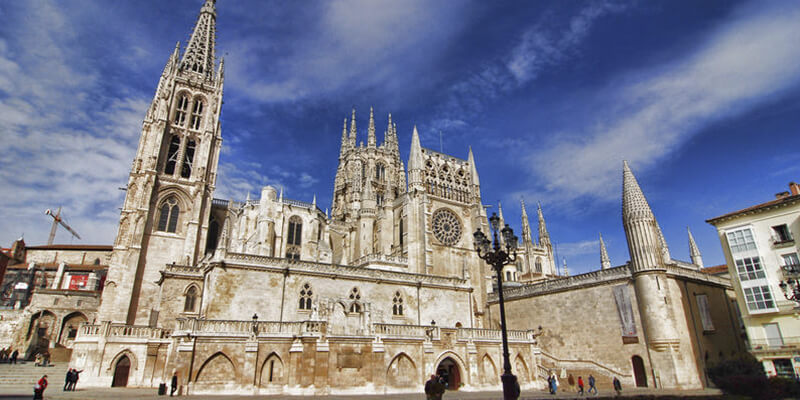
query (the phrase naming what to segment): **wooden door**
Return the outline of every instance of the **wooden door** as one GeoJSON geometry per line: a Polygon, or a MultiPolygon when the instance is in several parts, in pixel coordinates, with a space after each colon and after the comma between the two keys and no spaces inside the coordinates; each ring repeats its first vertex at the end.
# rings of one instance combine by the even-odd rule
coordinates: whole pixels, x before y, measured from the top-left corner
{"type": "Polygon", "coordinates": [[[127,386],[128,377],[130,369],[130,361],[127,356],[123,356],[117,363],[115,368],[113,380],[112,387],[123,387],[127,386]]]}

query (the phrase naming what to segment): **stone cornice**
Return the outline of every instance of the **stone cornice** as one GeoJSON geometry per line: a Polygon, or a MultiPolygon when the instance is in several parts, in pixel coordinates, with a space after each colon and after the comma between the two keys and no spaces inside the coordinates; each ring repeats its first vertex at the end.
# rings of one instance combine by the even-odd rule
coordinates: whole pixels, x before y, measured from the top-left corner
{"type": "Polygon", "coordinates": [[[320,276],[331,278],[339,278],[411,285],[419,283],[424,287],[432,287],[445,288],[463,291],[467,291],[471,288],[468,280],[454,277],[445,277],[432,275],[382,270],[342,265],[318,263],[309,261],[298,261],[282,258],[236,253],[228,253],[224,260],[225,268],[253,268],[259,270],[285,271],[292,274],[300,274],[320,276]]]}

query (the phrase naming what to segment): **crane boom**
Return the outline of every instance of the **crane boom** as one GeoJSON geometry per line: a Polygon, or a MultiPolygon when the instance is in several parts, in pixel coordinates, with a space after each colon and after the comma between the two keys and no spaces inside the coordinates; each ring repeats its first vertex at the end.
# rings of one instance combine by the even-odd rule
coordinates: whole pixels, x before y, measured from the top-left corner
{"type": "Polygon", "coordinates": [[[45,214],[50,216],[53,218],[53,222],[48,240],[48,245],[52,245],[55,238],[56,231],[59,224],[62,226],[75,237],[80,240],[81,238],[78,233],[69,226],[61,217],[61,206],[54,214],[50,209],[45,210],[45,214]]]}

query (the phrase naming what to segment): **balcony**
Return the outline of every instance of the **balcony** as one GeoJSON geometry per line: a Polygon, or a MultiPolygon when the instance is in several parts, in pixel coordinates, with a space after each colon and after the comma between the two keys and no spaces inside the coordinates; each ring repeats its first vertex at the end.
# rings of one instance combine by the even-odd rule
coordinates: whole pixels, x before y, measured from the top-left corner
{"type": "Polygon", "coordinates": [[[800,337],[783,337],[781,338],[749,339],[749,344],[750,350],[755,352],[762,351],[772,351],[788,349],[790,350],[800,348],[800,337]]]}
{"type": "Polygon", "coordinates": [[[791,276],[792,275],[796,275],[800,274],[800,263],[788,263],[781,266],[782,270],[787,274],[791,276]]]}

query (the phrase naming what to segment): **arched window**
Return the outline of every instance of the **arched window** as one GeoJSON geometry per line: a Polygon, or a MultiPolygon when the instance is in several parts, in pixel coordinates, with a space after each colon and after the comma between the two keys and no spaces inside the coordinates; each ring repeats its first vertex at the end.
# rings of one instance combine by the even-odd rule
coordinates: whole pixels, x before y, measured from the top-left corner
{"type": "Polygon", "coordinates": [[[535,263],[535,269],[537,273],[541,273],[542,271],[542,267],[541,258],[537,257],[535,263]]]}
{"type": "Polygon", "coordinates": [[[385,177],[385,168],[384,164],[380,163],[377,163],[375,169],[375,179],[380,182],[384,181],[385,177]]]}
{"type": "Polygon", "coordinates": [[[361,308],[359,304],[354,302],[354,303],[351,304],[350,308],[350,312],[353,313],[359,313],[361,312],[361,308]]]}
{"type": "Polygon", "coordinates": [[[196,146],[196,141],[193,139],[188,139],[185,150],[183,162],[181,170],[181,177],[186,178],[190,178],[193,164],[193,157],[195,152],[196,146]]]}
{"type": "Polygon", "coordinates": [[[170,197],[165,200],[160,208],[160,213],[158,223],[158,231],[171,232],[176,232],[178,218],[180,211],[175,197],[170,197]]]}
{"type": "Polygon", "coordinates": [[[184,308],[184,312],[194,312],[195,308],[196,300],[198,295],[197,292],[197,288],[194,286],[190,286],[188,290],[186,291],[185,296],[184,308]]]}
{"type": "Polygon", "coordinates": [[[184,94],[180,96],[177,104],[175,117],[174,124],[180,126],[184,126],[186,118],[187,109],[188,109],[189,100],[188,95],[184,94]]]}
{"type": "Polygon", "coordinates": [[[207,239],[206,252],[214,251],[217,248],[219,236],[219,224],[214,218],[210,221],[207,235],[207,239]]]}
{"type": "Polygon", "coordinates": [[[192,111],[191,123],[190,125],[192,130],[199,130],[200,128],[204,106],[202,99],[196,99],[193,106],[192,111]]]}
{"type": "Polygon", "coordinates": [[[290,259],[298,260],[300,259],[300,255],[302,240],[302,219],[298,216],[293,216],[289,218],[287,234],[287,252],[286,257],[290,259]]]}
{"type": "Polygon", "coordinates": [[[173,175],[177,164],[178,155],[180,147],[180,139],[177,135],[173,135],[170,141],[167,157],[167,162],[165,166],[164,173],[168,175],[173,175]]]}
{"type": "Polygon", "coordinates": [[[311,310],[312,306],[312,297],[313,293],[310,284],[305,283],[300,291],[299,309],[304,310],[311,310]]]}
{"type": "Polygon", "coordinates": [[[394,296],[393,301],[393,307],[392,309],[393,315],[403,316],[403,300],[401,295],[399,291],[397,291],[394,296]]]}
{"type": "Polygon", "coordinates": [[[511,275],[511,271],[506,271],[506,281],[511,281],[512,279],[511,275]]]}

